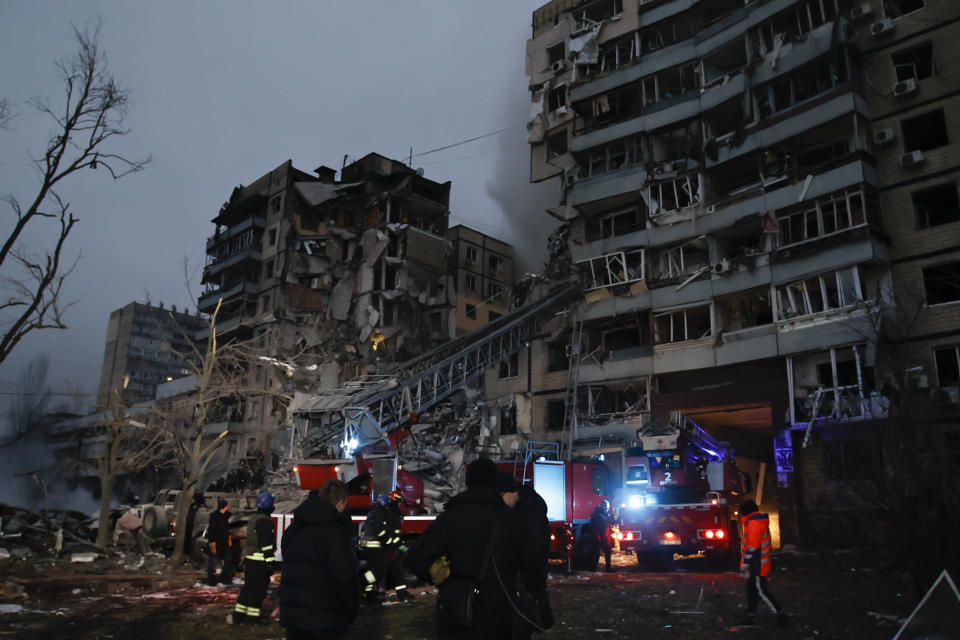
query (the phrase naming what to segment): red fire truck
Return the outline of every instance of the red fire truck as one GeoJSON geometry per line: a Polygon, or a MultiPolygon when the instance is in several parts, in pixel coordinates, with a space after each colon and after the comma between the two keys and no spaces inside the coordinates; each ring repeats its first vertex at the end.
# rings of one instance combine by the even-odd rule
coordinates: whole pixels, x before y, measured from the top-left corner
{"type": "Polygon", "coordinates": [[[635,551],[639,563],[671,566],[674,560],[691,556],[711,558],[719,562],[733,562],[739,555],[739,541],[737,516],[739,503],[739,474],[730,445],[716,440],[688,418],[677,411],[669,424],[653,422],[641,429],[639,436],[641,446],[628,449],[625,459],[626,474],[624,481],[619,537],[621,549],[635,551]]]}
{"type": "Polygon", "coordinates": [[[513,474],[517,482],[532,487],[547,503],[547,515],[550,526],[550,558],[563,560],[569,572],[572,568],[574,540],[581,526],[588,522],[595,508],[604,500],[609,500],[611,493],[611,475],[609,469],[600,461],[558,461],[558,447],[556,443],[529,442],[528,453],[524,460],[498,462],[499,468],[513,474]]]}

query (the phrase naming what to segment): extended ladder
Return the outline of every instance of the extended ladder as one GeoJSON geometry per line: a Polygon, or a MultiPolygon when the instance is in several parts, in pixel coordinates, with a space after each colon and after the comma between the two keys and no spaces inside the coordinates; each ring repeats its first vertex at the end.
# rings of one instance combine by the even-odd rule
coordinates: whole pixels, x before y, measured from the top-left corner
{"type": "Polygon", "coordinates": [[[568,439],[565,458],[570,459],[577,428],[577,404],[579,373],[581,354],[581,345],[583,321],[583,312],[582,307],[578,307],[571,333],[571,341],[569,347],[568,377],[565,397],[564,414],[564,420],[562,433],[568,433],[568,439]]]}
{"type": "MultiPolygon", "coordinates": [[[[528,441],[526,450],[523,460],[523,467],[522,484],[526,484],[529,478],[532,482],[532,468],[530,463],[541,458],[552,460],[560,460],[560,445],[558,442],[546,441],[528,441]]],[[[516,466],[519,462],[518,458],[514,464],[514,477],[516,477],[516,466]]]]}

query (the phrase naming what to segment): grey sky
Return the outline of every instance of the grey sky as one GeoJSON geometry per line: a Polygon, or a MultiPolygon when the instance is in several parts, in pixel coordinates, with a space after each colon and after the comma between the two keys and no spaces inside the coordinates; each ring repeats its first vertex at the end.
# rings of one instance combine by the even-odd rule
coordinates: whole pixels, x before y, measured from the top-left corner
{"type": "MultiPolygon", "coordinates": [[[[134,300],[189,306],[181,265],[184,254],[196,269],[202,264],[205,238],[213,232],[211,219],[236,185],[249,182],[290,158],[298,168],[309,171],[323,164],[339,169],[346,153],[355,158],[372,151],[403,159],[413,146],[414,162],[431,180],[452,181],[452,224],[462,223],[516,244],[526,270],[539,269],[547,234],[554,225],[542,209],[560,188],[555,185],[529,185],[525,123],[528,107],[523,55],[532,13],[541,0],[410,0],[279,2],[7,1],[0,5],[0,95],[12,100],[18,114],[11,131],[0,132],[0,191],[29,200],[36,180],[28,165],[28,152],[40,150],[51,127],[23,103],[36,94],[62,100],[53,60],[75,50],[69,23],[82,24],[98,15],[103,19],[101,42],[113,71],[133,94],[128,123],[133,133],[121,142],[128,155],[154,155],[151,168],[116,183],[97,172],[74,179],[61,191],[81,221],[69,240],[70,255],[84,254],[69,283],[69,296],[80,300],[68,313],[69,331],[44,331],[26,340],[0,368],[0,390],[8,390],[23,366],[40,351],[52,355],[50,383],[59,391],[78,384],[87,392],[96,391],[108,313],[134,300]],[[417,159],[421,152],[514,125],[508,132],[417,159]]],[[[0,221],[8,230],[12,214],[4,208],[0,221]]]]}

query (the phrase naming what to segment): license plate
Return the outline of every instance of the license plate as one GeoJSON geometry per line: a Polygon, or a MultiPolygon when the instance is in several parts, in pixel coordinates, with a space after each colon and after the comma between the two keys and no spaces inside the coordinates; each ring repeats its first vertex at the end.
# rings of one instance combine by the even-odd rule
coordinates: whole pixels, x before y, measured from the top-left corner
{"type": "Polygon", "coordinates": [[[682,541],[678,540],[661,540],[658,542],[662,545],[680,545],[682,541]]]}

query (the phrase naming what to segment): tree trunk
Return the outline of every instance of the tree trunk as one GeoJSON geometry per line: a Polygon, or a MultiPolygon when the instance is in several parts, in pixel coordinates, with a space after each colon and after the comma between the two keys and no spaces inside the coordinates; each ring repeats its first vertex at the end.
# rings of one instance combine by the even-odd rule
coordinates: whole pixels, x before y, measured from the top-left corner
{"type": "Polygon", "coordinates": [[[176,531],[174,548],[170,558],[171,564],[175,565],[179,565],[184,555],[185,543],[188,531],[186,532],[189,509],[192,499],[193,494],[197,481],[188,477],[184,481],[177,499],[175,511],[176,523],[176,531]]]}
{"type": "Polygon", "coordinates": [[[109,526],[110,506],[112,500],[116,477],[112,475],[104,475],[99,478],[101,491],[98,531],[96,542],[97,546],[104,547],[107,545],[112,533],[109,526]]]}

